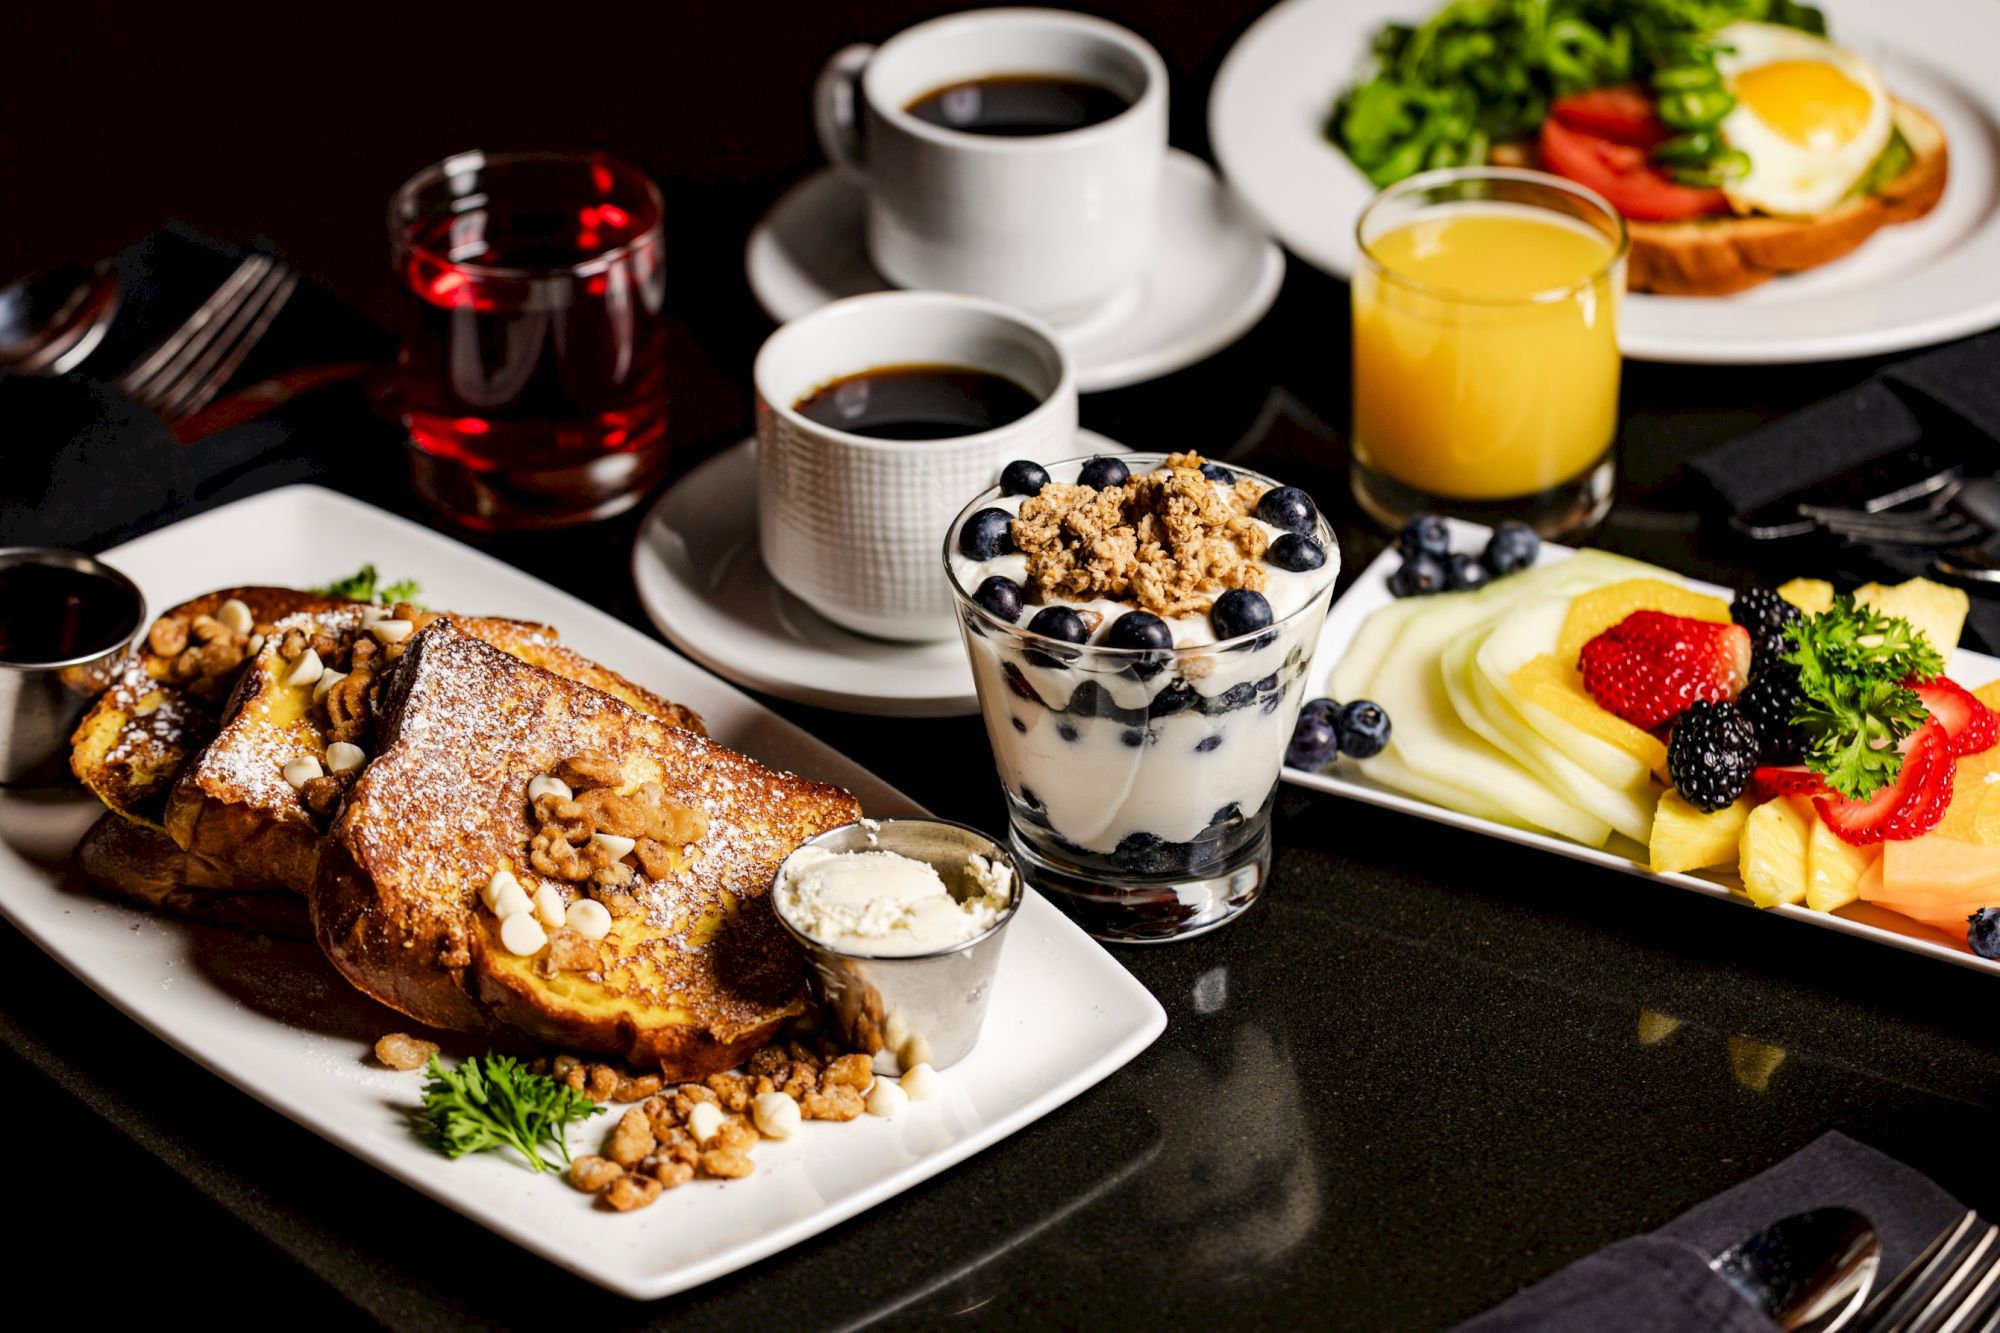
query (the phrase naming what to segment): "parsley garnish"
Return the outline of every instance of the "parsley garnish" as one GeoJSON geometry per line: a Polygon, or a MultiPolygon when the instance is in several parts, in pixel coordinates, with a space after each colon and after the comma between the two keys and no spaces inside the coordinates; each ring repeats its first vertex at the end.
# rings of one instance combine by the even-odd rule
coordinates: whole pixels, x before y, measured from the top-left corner
{"type": "Polygon", "coordinates": [[[322,587],[307,589],[316,594],[391,605],[402,602],[421,606],[414,600],[421,592],[421,586],[416,580],[408,579],[385,585],[380,585],[380,576],[376,567],[370,563],[362,566],[355,574],[322,587]]]}
{"type": "Polygon", "coordinates": [[[425,1070],[429,1078],[422,1095],[422,1106],[429,1115],[439,1148],[449,1157],[510,1146],[523,1155],[534,1171],[562,1169],[541,1154],[541,1144],[554,1143],[565,1165],[570,1161],[566,1128],[604,1110],[583,1094],[547,1076],[527,1072],[515,1058],[490,1054],[465,1060],[455,1069],[446,1069],[434,1054],[425,1070]]]}
{"type": "Polygon", "coordinates": [[[1827,612],[1808,616],[1786,628],[1791,647],[1783,659],[1798,668],[1803,702],[1792,720],[1811,737],[1805,763],[1835,791],[1851,799],[1864,799],[1895,780],[1903,761],[1896,745],[1928,720],[1928,710],[1905,682],[1930,680],[1943,673],[1943,657],[1907,620],[1857,605],[1851,596],[1842,594],[1827,612]]]}

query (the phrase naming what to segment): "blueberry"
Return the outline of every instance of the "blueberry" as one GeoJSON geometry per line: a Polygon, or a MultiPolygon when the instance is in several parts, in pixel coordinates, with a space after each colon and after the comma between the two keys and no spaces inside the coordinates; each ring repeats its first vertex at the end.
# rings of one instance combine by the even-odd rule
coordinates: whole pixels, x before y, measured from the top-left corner
{"type": "Polygon", "coordinates": [[[1070,723],[1065,721],[1057,724],[1058,735],[1066,742],[1074,742],[1078,739],[1079,733],[1078,729],[1070,723]]]}
{"type": "Polygon", "coordinates": [[[1446,567],[1439,561],[1427,555],[1420,554],[1408,558],[1389,579],[1388,586],[1393,597],[1423,596],[1442,591],[1448,586],[1449,577],[1446,567]]]}
{"type": "Polygon", "coordinates": [[[1101,707],[1109,704],[1109,697],[1100,684],[1093,680],[1085,680],[1078,684],[1071,695],[1065,711],[1075,716],[1089,717],[1097,715],[1101,707]]]}
{"type": "Polygon", "coordinates": [[[1338,714],[1341,708],[1339,703],[1329,698],[1321,697],[1309,701],[1302,706],[1300,712],[1300,716],[1313,715],[1324,717],[1330,720],[1338,714]]]}
{"type": "Polygon", "coordinates": [[[1422,554],[1443,563],[1451,553],[1449,527],[1443,518],[1422,513],[1410,519],[1399,532],[1396,545],[1406,559],[1422,554]]]}
{"type": "Polygon", "coordinates": [[[1326,561],[1325,551],[1319,543],[1311,537],[1289,532],[1274,540],[1267,550],[1266,559],[1278,568],[1293,572],[1307,572],[1322,567],[1326,561]]]}
{"type": "Polygon", "coordinates": [[[1263,522],[1294,533],[1309,534],[1314,530],[1317,514],[1315,504],[1304,491],[1296,487],[1280,486],[1265,492],[1256,506],[1255,516],[1263,522]]]}
{"type": "Polygon", "coordinates": [[[1246,589],[1231,589],[1217,597],[1210,610],[1211,625],[1218,640],[1229,640],[1252,634],[1273,624],[1273,613],[1269,602],[1262,594],[1246,589]]]}
{"type": "Polygon", "coordinates": [[[1217,695],[1207,696],[1200,700],[1200,711],[1206,716],[1219,716],[1247,706],[1256,700],[1256,686],[1249,682],[1242,682],[1217,695]]]}
{"type": "Polygon", "coordinates": [[[1528,567],[1534,563],[1539,553],[1540,539],[1532,528],[1518,521],[1506,521],[1497,526],[1484,551],[1482,562],[1490,573],[1497,577],[1515,573],[1528,567]]]}
{"type": "Polygon", "coordinates": [[[996,617],[1010,624],[1018,622],[1023,609],[1022,589],[1016,582],[1003,576],[995,575],[982,580],[972,596],[975,603],[996,617]]]}
{"type": "Polygon", "coordinates": [[[1203,463],[1200,470],[1204,476],[1213,481],[1226,485],[1234,485],[1237,479],[1236,474],[1225,466],[1213,462],[1203,463]]]}
{"type": "Polygon", "coordinates": [[[1105,647],[1127,649],[1168,649],[1173,646],[1171,630],[1162,618],[1147,612],[1135,610],[1122,615],[1111,625],[1102,642],[1105,647]]]}
{"type": "Polygon", "coordinates": [[[1282,695],[1274,693],[1265,697],[1259,709],[1261,714],[1268,715],[1276,713],[1283,702],[1282,695]]]}
{"type": "Polygon", "coordinates": [[[1007,465],[1000,475],[1000,484],[1003,494],[1011,496],[1034,496],[1050,483],[1051,478],[1045,468],[1029,460],[1015,460],[1007,465]]]}
{"type": "Polygon", "coordinates": [[[1161,718],[1185,711],[1199,703],[1199,694],[1185,681],[1176,680],[1153,696],[1146,711],[1150,718],[1161,718]]]}
{"type": "Polygon", "coordinates": [[[1144,743],[1147,733],[1141,728],[1127,728],[1121,732],[1121,742],[1128,747],[1137,748],[1144,743]]]}
{"type": "Polygon", "coordinates": [[[1221,744],[1223,737],[1219,734],[1212,734],[1199,741],[1195,747],[1196,752],[1201,753],[1211,752],[1221,744]]]}
{"type": "Polygon", "coordinates": [[[1213,829],[1219,829],[1225,826],[1238,825],[1244,821],[1240,806],[1237,802],[1231,802],[1215,811],[1206,827],[1213,829]]]}
{"type": "Polygon", "coordinates": [[[1449,557],[1447,565],[1447,587],[1453,591],[1470,591],[1485,586],[1490,580],[1491,574],[1478,559],[1466,553],[1455,553],[1449,557]]]}
{"type": "Polygon", "coordinates": [[[1010,721],[1013,727],[1018,733],[1025,734],[1027,731],[1027,727],[1024,721],[1017,717],[1010,717],[1010,721]]]}
{"type": "Polygon", "coordinates": [[[1115,457],[1099,456],[1088,460],[1079,471],[1077,479],[1078,484],[1099,489],[1122,486],[1130,479],[1130,472],[1126,465],[1115,457]]]}
{"type": "Polygon", "coordinates": [[[1390,719],[1384,710],[1372,701],[1360,700],[1347,704],[1336,717],[1335,724],[1340,752],[1352,758],[1365,759],[1379,754],[1387,744],[1391,733],[1390,719]]]}
{"type": "Polygon", "coordinates": [[[1011,662],[1003,663],[1003,676],[1011,691],[1019,697],[1045,707],[1047,705],[1028,682],[1018,667],[1011,662]]]}
{"type": "Polygon", "coordinates": [[[1295,726],[1294,732],[1285,752],[1284,761],[1287,767],[1315,773],[1332,760],[1338,749],[1338,740],[1335,726],[1322,714],[1302,713],[1295,726]]]}
{"type": "Polygon", "coordinates": [[[1081,644],[1088,639],[1088,630],[1080,615],[1069,607],[1051,606],[1040,611],[1029,621],[1028,628],[1031,632],[1070,643],[1081,644]]]}
{"type": "Polygon", "coordinates": [[[1974,953],[1983,958],[2000,960],[2000,908],[1986,907],[1968,917],[1968,944],[1974,953]]]}
{"type": "Polygon", "coordinates": [[[1278,673],[1274,672],[1254,683],[1255,691],[1260,694],[1275,691],[1280,687],[1280,681],[1278,673]]]}
{"type": "Polygon", "coordinates": [[[1015,550],[1010,528],[1014,516],[1002,509],[990,507],[976,512],[967,519],[960,531],[958,545],[960,552],[970,559],[984,561],[1015,550]]]}

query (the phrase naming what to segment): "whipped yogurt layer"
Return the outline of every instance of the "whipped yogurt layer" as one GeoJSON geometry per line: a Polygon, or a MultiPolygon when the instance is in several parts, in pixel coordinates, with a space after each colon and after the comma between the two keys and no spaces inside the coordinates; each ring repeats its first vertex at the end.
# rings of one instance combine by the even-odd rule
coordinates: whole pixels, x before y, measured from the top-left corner
{"type": "Polygon", "coordinates": [[[789,858],[773,891],[777,910],[801,932],[838,951],[877,956],[907,956],[931,953],[970,941],[990,930],[1004,913],[1015,891],[1011,869],[970,853],[963,871],[964,895],[954,895],[934,865],[887,850],[839,852],[817,847],[802,847],[789,858]]]}

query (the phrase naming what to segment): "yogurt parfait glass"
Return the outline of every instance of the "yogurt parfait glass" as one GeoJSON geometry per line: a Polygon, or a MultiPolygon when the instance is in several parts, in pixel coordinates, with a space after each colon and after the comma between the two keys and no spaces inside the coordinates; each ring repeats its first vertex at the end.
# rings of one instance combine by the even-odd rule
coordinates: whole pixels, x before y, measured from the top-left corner
{"type": "MultiPolygon", "coordinates": [[[[952,522],[944,557],[984,719],[1008,806],[1011,846],[1022,875],[1100,940],[1135,943],[1172,941],[1215,928],[1246,910],[1262,892],[1271,868],[1270,814],[1286,749],[1304,696],[1340,562],[1332,531],[1314,505],[1309,535],[1326,555],[1323,565],[1306,571],[1268,570],[1269,626],[1218,641],[1205,614],[1172,620],[1172,648],[1123,648],[1103,645],[1106,629],[1132,606],[1116,601],[1050,603],[1078,608],[1095,627],[1083,644],[1053,638],[1027,628],[1042,606],[1030,600],[1012,624],[974,598],[981,581],[998,573],[1027,588],[1027,557],[1015,552],[978,562],[961,551],[960,528],[989,507],[1017,511],[1026,498],[994,487],[972,500],[952,522]]],[[[1053,482],[1074,482],[1090,459],[1073,459],[1047,467],[1053,482]]],[[[1161,466],[1162,454],[1119,455],[1134,477],[1161,466]]],[[[1228,464],[1220,474],[1274,488],[1279,482],[1228,464]]]]}

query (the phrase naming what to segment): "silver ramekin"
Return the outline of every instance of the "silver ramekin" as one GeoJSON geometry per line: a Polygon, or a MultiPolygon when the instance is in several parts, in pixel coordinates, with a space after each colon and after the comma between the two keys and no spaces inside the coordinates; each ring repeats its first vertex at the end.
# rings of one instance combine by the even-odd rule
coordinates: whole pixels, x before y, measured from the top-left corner
{"type": "Polygon", "coordinates": [[[976,854],[1012,872],[1013,892],[994,926],[971,940],[929,954],[885,956],[843,952],[807,934],[787,918],[774,892],[793,861],[791,855],[780,865],[773,887],[774,914],[805,950],[815,969],[829,1018],[847,1049],[871,1054],[875,1073],[893,1078],[920,1062],[942,1070],[966,1056],[978,1041],[1007,927],[1018,912],[1025,888],[1017,866],[1005,848],[977,830],[944,820],[904,818],[845,825],[814,837],[801,845],[835,852],[888,851],[931,864],[956,896],[966,891],[967,856],[976,854]]]}
{"type": "Polygon", "coordinates": [[[0,547],[0,569],[30,564],[73,570],[106,585],[105,592],[129,600],[132,622],[107,646],[99,646],[77,656],[51,661],[21,661],[8,658],[0,650],[0,786],[27,787],[52,785],[66,778],[68,769],[58,761],[68,750],[71,730],[90,698],[106,684],[105,671],[131,645],[148,624],[144,593],[124,574],[84,553],[53,548],[0,547]]]}

